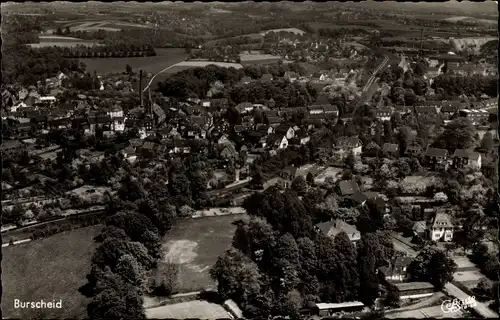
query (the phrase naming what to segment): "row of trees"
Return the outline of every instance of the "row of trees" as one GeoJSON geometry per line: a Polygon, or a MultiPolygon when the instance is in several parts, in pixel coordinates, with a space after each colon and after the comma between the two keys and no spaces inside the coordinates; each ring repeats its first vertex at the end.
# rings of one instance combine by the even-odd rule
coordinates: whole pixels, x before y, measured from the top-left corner
{"type": "Polygon", "coordinates": [[[218,283],[218,291],[225,298],[231,298],[242,306],[247,317],[254,318],[270,315],[298,317],[298,311],[310,301],[317,302],[321,301],[340,302],[358,299],[369,305],[373,303],[379,292],[376,268],[393,255],[394,250],[389,239],[379,232],[371,232],[363,235],[359,247],[355,248],[345,233],[340,233],[334,240],[315,230],[309,212],[313,203],[303,203],[294,192],[281,192],[274,187],[261,194],[255,193],[245,202],[244,206],[252,217],[249,223],[239,224],[233,240],[233,247],[219,258],[211,271],[211,275],[218,283]]]}
{"type": "Polygon", "coordinates": [[[85,58],[128,57],[153,56],[157,55],[152,45],[142,45],[131,43],[132,44],[121,43],[116,44],[95,45],[91,46],[79,45],[72,47],[63,47],[55,46],[51,47],[53,52],[59,53],[62,57],[69,58],[85,58]]]}

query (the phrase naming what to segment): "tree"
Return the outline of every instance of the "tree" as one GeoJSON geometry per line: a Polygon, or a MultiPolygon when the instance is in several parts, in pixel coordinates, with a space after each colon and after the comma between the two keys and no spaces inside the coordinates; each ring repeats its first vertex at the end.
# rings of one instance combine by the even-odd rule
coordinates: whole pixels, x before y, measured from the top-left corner
{"type": "Polygon", "coordinates": [[[376,274],[376,269],[377,267],[375,254],[371,249],[370,238],[365,235],[363,235],[360,242],[360,247],[358,253],[359,282],[360,283],[359,294],[358,293],[359,300],[368,306],[372,306],[379,293],[379,285],[378,280],[376,274]]]}
{"type": "Polygon", "coordinates": [[[116,274],[120,275],[124,280],[140,290],[142,293],[146,288],[146,272],[143,266],[139,264],[135,258],[131,254],[126,254],[119,259],[116,268],[116,274]]]}
{"type": "Polygon", "coordinates": [[[314,174],[313,176],[312,172],[308,172],[306,178],[307,183],[311,186],[315,185],[314,184],[314,174]]]}
{"type": "Polygon", "coordinates": [[[217,261],[211,269],[210,274],[213,280],[217,282],[218,292],[224,300],[229,299],[233,299],[236,303],[247,304],[252,296],[260,292],[261,288],[261,277],[257,265],[253,262],[240,251],[231,247],[229,250],[219,257],[217,261]]]}
{"type": "Polygon", "coordinates": [[[489,131],[484,134],[484,135],[481,142],[481,148],[487,153],[491,152],[492,151],[494,142],[493,141],[493,137],[490,131],[489,131]]]}
{"type": "Polygon", "coordinates": [[[148,254],[148,250],[141,243],[124,241],[114,238],[110,238],[105,240],[96,250],[92,258],[92,263],[99,267],[103,268],[107,266],[114,268],[122,255],[129,254],[135,257],[137,261],[143,265],[147,269],[151,268],[154,263],[154,259],[148,254]]]}
{"type": "Polygon", "coordinates": [[[163,270],[159,280],[155,282],[160,284],[153,288],[153,294],[160,296],[169,296],[176,293],[179,288],[179,270],[180,268],[178,264],[172,261],[168,261],[163,267],[163,270]]]}
{"type": "Polygon", "coordinates": [[[109,217],[106,221],[106,226],[114,226],[123,229],[132,241],[136,241],[143,242],[143,236],[147,230],[157,234],[158,230],[157,229],[146,216],[135,212],[121,212],[109,217]]]}
{"type": "Polygon", "coordinates": [[[492,294],[493,287],[491,283],[487,278],[484,277],[480,279],[480,280],[476,287],[473,290],[474,293],[476,298],[480,301],[485,301],[493,299],[492,294]]]}
{"type": "Polygon", "coordinates": [[[409,265],[408,270],[412,281],[420,281],[431,282],[437,290],[441,290],[444,286],[447,283],[453,279],[453,274],[457,267],[456,263],[443,252],[439,250],[429,247],[423,249],[411,264],[409,265]]]}
{"type": "Polygon", "coordinates": [[[462,149],[468,149],[472,147],[475,142],[475,136],[476,132],[475,128],[472,124],[469,119],[461,117],[450,122],[440,137],[436,140],[435,145],[438,147],[445,148],[449,150],[462,149]]]}
{"type": "Polygon", "coordinates": [[[387,290],[386,295],[384,301],[384,306],[389,307],[397,307],[399,306],[400,296],[399,292],[395,286],[391,284],[387,285],[387,290]]]}
{"type": "Polygon", "coordinates": [[[131,75],[133,71],[132,67],[128,64],[126,66],[126,74],[131,75]]]}
{"type": "Polygon", "coordinates": [[[303,196],[305,193],[307,189],[307,184],[305,180],[302,176],[297,176],[293,181],[291,187],[298,195],[303,196]]]}
{"type": "Polygon", "coordinates": [[[261,189],[263,188],[263,184],[265,183],[263,174],[261,169],[259,168],[257,168],[252,175],[252,180],[251,178],[250,185],[255,189],[261,189]]]}
{"type": "Polygon", "coordinates": [[[347,168],[351,170],[354,169],[355,162],[356,162],[354,153],[352,152],[350,152],[346,157],[344,160],[344,164],[346,167],[347,168]]]}
{"type": "Polygon", "coordinates": [[[104,320],[108,319],[113,320],[118,320],[130,318],[137,319],[145,319],[145,316],[143,306],[143,300],[138,290],[132,287],[124,286],[119,292],[109,289],[103,291],[96,295],[87,307],[89,318],[95,320],[104,320]]]}
{"type": "Polygon", "coordinates": [[[263,260],[264,255],[268,256],[268,254],[274,246],[275,242],[275,233],[272,227],[265,219],[258,217],[252,217],[248,223],[241,223],[238,225],[233,238],[232,246],[251,258],[255,262],[259,264],[265,264],[271,261],[263,260]]]}

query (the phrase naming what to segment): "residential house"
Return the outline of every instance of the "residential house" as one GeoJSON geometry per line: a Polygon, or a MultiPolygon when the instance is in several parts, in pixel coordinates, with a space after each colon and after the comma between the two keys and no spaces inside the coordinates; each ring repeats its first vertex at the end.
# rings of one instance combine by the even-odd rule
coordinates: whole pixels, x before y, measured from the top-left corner
{"type": "Polygon", "coordinates": [[[275,186],[286,189],[290,187],[291,186],[291,182],[278,176],[270,179],[264,182],[263,187],[264,190],[266,190],[271,187],[275,186]]]}
{"type": "Polygon", "coordinates": [[[352,243],[356,246],[360,239],[361,239],[361,235],[359,231],[353,226],[341,220],[337,219],[338,220],[333,220],[321,223],[315,225],[315,229],[317,232],[321,232],[331,238],[334,239],[339,233],[344,232],[346,233],[352,243]]]}
{"type": "Polygon", "coordinates": [[[270,125],[271,124],[277,124],[281,123],[282,119],[279,117],[275,117],[271,116],[270,118],[268,115],[267,119],[270,125]]]}
{"type": "Polygon", "coordinates": [[[122,150],[121,151],[121,152],[126,160],[130,162],[130,163],[134,163],[136,161],[137,157],[137,155],[133,146],[129,146],[122,150]]]}
{"type": "Polygon", "coordinates": [[[265,147],[275,149],[284,149],[288,147],[288,141],[285,135],[280,134],[276,133],[273,133],[268,136],[266,140],[264,148],[265,147]]]}
{"type": "Polygon", "coordinates": [[[296,135],[295,137],[289,140],[289,143],[290,145],[299,146],[307,144],[310,140],[310,136],[304,135],[296,135]]]}
{"type": "Polygon", "coordinates": [[[254,107],[252,103],[248,102],[243,102],[237,105],[236,104],[236,109],[241,113],[251,112],[252,111],[254,107]]]}
{"type": "Polygon", "coordinates": [[[412,230],[414,235],[419,237],[422,239],[426,239],[427,237],[428,232],[427,223],[426,221],[416,221],[413,225],[412,230]]]}
{"type": "Polygon", "coordinates": [[[247,77],[243,77],[240,82],[240,83],[244,85],[248,84],[252,82],[252,79],[251,78],[246,76],[247,77]]]}
{"type": "Polygon", "coordinates": [[[408,146],[405,150],[404,155],[409,157],[416,156],[420,154],[421,154],[422,150],[420,146],[408,146]]]}
{"type": "Polygon", "coordinates": [[[383,121],[389,121],[391,118],[393,112],[392,108],[384,107],[382,108],[377,108],[375,111],[375,117],[380,120],[383,121]]]}
{"type": "Polygon", "coordinates": [[[450,215],[443,213],[437,213],[434,219],[430,228],[431,241],[441,241],[450,242],[453,238],[454,226],[451,222],[450,215]]]}
{"type": "Polygon", "coordinates": [[[481,168],[481,154],[480,154],[476,152],[469,151],[462,149],[456,149],[452,157],[452,162],[454,167],[457,168],[461,168],[467,166],[472,168],[479,169],[481,168]]]}
{"type": "Polygon", "coordinates": [[[239,155],[238,153],[233,146],[228,145],[224,145],[224,146],[220,154],[221,157],[227,160],[234,161],[238,159],[239,155]]]}
{"type": "Polygon", "coordinates": [[[107,115],[112,118],[122,118],[124,117],[124,113],[122,107],[116,105],[112,107],[110,111],[107,112],[107,115]]]}
{"type": "Polygon", "coordinates": [[[165,111],[158,105],[159,104],[153,103],[151,107],[152,112],[157,126],[163,123],[166,119],[166,115],[165,111]]]}
{"type": "Polygon", "coordinates": [[[455,102],[444,101],[442,103],[441,101],[440,112],[441,114],[446,115],[444,116],[448,119],[455,115],[459,110],[460,104],[459,102],[453,101],[455,102]]]}
{"type": "Polygon", "coordinates": [[[447,164],[448,151],[445,149],[436,148],[432,148],[428,147],[426,151],[425,156],[430,166],[431,166],[435,169],[447,169],[448,163],[447,164]]]}
{"type": "Polygon", "coordinates": [[[268,73],[264,74],[263,74],[260,80],[263,81],[272,81],[273,79],[272,75],[268,73]]]}
{"type": "Polygon", "coordinates": [[[216,111],[220,111],[225,110],[229,108],[229,104],[228,99],[224,98],[219,98],[221,99],[211,99],[210,102],[210,109],[212,109],[216,111]]]}
{"type": "Polygon", "coordinates": [[[292,126],[284,124],[280,124],[274,129],[274,133],[284,135],[289,140],[295,137],[295,132],[292,126]]]}
{"type": "Polygon", "coordinates": [[[432,106],[415,106],[414,109],[417,116],[434,116],[438,114],[437,109],[436,107],[432,106]]]}
{"type": "Polygon", "coordinates": [[[356,156],[360,155],[362,151],[362,144],[360,139],[356,137],[340,137],[336,142],[334,146],[333,147],[335,153],[339,153],[345,155],[346,155],[351,152],[356,156]]]}
{"type": "Polygon", "coordinates": [[[297,175],[297,167],[293,166],[287,166],[287,167],[283,169],[284,170],[280,173],[280,177],[281,177],[286,180],[293,181],[297,175]]]}
{"type": "Polygon", "coordinates": [[[344,180],[339,182],[338,188],[339,190],[339,194],[342,196],[351,196],[356,193],[359,192],[359,187],[356,181],[352,180],[344,180]]]}
{"type": "Polygon", "coordinates": [[[382,147],[382,151],[387,154],[393,155],[394,156],[398,155],[399,151],[399,147],[398,144],[384,143],[382,147]]]}
{"type": "Polygon", "coordinates": [[[167,143],[167,148],[169,151],[169,153],[176,153],[174,154],[183,153],[190,153],[191,149],[191,147],[189,143],[189,141],[181,139],[175,139],[167,143]]]}
{"type": "Polygon", "coordinates": [[[395,112],[399,112],[402,115],[404,115],[412,112],[412,107],[408,106],[401,105],[397,105],[393,107],[395,112]]]}
{"type": "Polygon", "coordinates": [[[211,106],[211,101],[209,100],[202,100],[201,102],[201,106],[204,108],[210,108],[211,106]]]}
{"type": "Polygon", "coordinates": [[[290,71],[286,71],[284,75],[284,78],[292,82],[296,81],[299,76],[296,72],[290,71]]]}
{"type": "Polygon", "coordinates": [[[390,261],[388,265],[382,266],[378,268],[378,272],[382,279],[388,282],[403,282],[407,280],[408,276],[407,269],[410,264],[413,260],[412,258],[408,257],[403,257],[399,256],[394,258],[390,261]]]}
{"type": "Polygon", "coordinates": [[[468,119],[472,122],[473,125],[477,125],[482,123],[483,122],[488,121],[489,117],[489,112],[484,109],[475,110],[467,109],[463,109],[459,111],[459,115],[468,119]]]}

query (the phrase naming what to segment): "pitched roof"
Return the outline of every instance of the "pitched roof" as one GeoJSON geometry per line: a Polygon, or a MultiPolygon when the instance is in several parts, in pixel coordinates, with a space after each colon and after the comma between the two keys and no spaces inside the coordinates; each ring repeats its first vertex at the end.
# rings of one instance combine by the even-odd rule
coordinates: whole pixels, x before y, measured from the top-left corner
{"type": "Polygon", "coordinates": [[[337,146],[347,148],[347,147],[352,148],[359,146],[361,143],[361,141],[356,137],[341,137],[337,140],[336,145],[337,146]]]}
{"type": "Polygon", "coordinates": [[[397,152],[399,148],[400,147],[396,144],[386,143],[384,143],[382,148],[384,152],[397,152]]]}
{"type": "Polygon", "coordinates": [[[273,78],[271,74],[267,73],[265,74],[263,74],[261,78],[262,81],[271,81],[273,78]]]}
{"type": "Polygon", "coordinates": [[[413,259],[408,257],[396,257],[388,264],[390,265],[380,267],[379,270],[387,277],[388,277],[396,275],[401,275],[405,273],[405,269],[409,266],[413,259]]]}
{"type": "Polygon", "coordinates": [[[351,199],[356,202],[360,204],[368,200],[368,197],[364,194],[360,192],[356,192],[350,196],[351,199]]]}
{"type": "Polygon", "coordinates": [[[359,231],[353,226],[339,219],[331,221],[329,221],[317,224],[316,227],[324,233],[328,235],[329,236],[335,236],[341,232],[345,232],[348,236],[351,241],[354,239],[353,235],[359,233],[359,231]]]}
{"type": "Polygon", "coordinates": [[[419,221],[415,222],[412,228],[412,230],[418,233],[422,233],[426,232],[427,228],[427,224],[426,221],[419,221]]]}
{"type": "Polygon", "coordinates": [[[342,195],[351,195],[359,191],[359,187],[356,182],[357,181],[351,180],[344,180],[339,182],[339,187],[342,195]]]}
{"type": "Polygon", "coordinates": [[[396,287],[398,291],[407,291],[419,289],[433,289],[434,287],[433,285],[427,282],[408,282],[406,283],[398,283],[394,284],[396,287]]]}
{"type": "Polygon", "coordinates": [[[433,221],[432,227],[435,228],[441,228],[445,227],[450,228],[454,227],[452,223],[449,215],[445,213],[437,213],[433,221]]]}
{"type": "Polygon", "coordinates": [[[456,149],[453,155],[453,157],[465,158],[475,160],[477,161],[479,159],[480,155],[479,153],[465,150],[463,149],[456,149]]]}
{"type": "Polygon", "coordinates": [[[448,155],[448,151],[446,149],[434,148],[429,147],[426,151],[426,156],[437,157],[445,157],[448,155]]]}
{"type": "Polygon", "coordinates": [[[418,114],[437,114],[437,109],[433,106],[415,106],[415,112],[418,114]]]}
{"type": "Polygon", "coordinates": [[[274,133],[268,136],[266,140],[267,145],[271,145],[270,146],[279,144],[280,143],[284,137],[282,134],[274,133]]]}

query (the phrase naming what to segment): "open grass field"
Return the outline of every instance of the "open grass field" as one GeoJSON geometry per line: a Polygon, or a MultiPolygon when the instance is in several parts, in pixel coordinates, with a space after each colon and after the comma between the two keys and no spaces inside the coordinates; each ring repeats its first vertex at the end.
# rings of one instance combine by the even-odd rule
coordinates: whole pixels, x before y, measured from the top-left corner
{"type": "Polygon", "coordinates": [[[157,48],[155,50],[157,55],[148,57],[135,57],[113,58],[80,59],[78,60],[85,63],[87,67],[86,70],[92,74],[95,70],[97,74],[113,73],[124,72],[127,64],[128,64],[132,67],[134,71],[139,71],[139,69],[143,69],[147,73],[156,73],[170,66],[180,62],[186,59],[187,55],[183,49],[179,48],[157,48]]]}
{"type": "Polygon", "coordinates": [[[220,305],[201,300],[196,300],[194,301],[185,302],[147,309],[145,311],[147,319],[164,319],[168,318],[177,319],[186,319],[195,318],[206,319],[229,318],[228,312],[220,305]]]}
{"type": "Polygon", "coordinates": [[[90,269],[90,259],[97,246],[92,240],[101,230],[102,226],[93,226],[57,234],[48,238],[34,241],[24,244],[2,248],[3,257],[2,266],[2,282],[3,286],[2,299],[2,305],[3,317],[27,319],[40,315],[36,309],[14,309],[14,298],[23,301],[43,301],[62,300],[62,309],[43,309],[43,318],[82,318],[87,316],[86,309],[89,299],[80,294],[78,289],[86,283],[86,276],[90,269]]]}
{"type": "Polygon", "coordinates": [[[217,260],[220,255],[231,246],[232,239],[236,226],[231,223],[240,219],[247,219],[247,215],[226,215],[228,216],[209,217],[194,219],[181,220],[174,226],[165,238],[163,247],[165,255],[163,263],[159,263],[158,271],[161,272],[165,269],[166,263],[171,262],[179,265],[179,292],[186,292],[197,291],[215,286],[209,275],[209,269],[217,260]]]}

